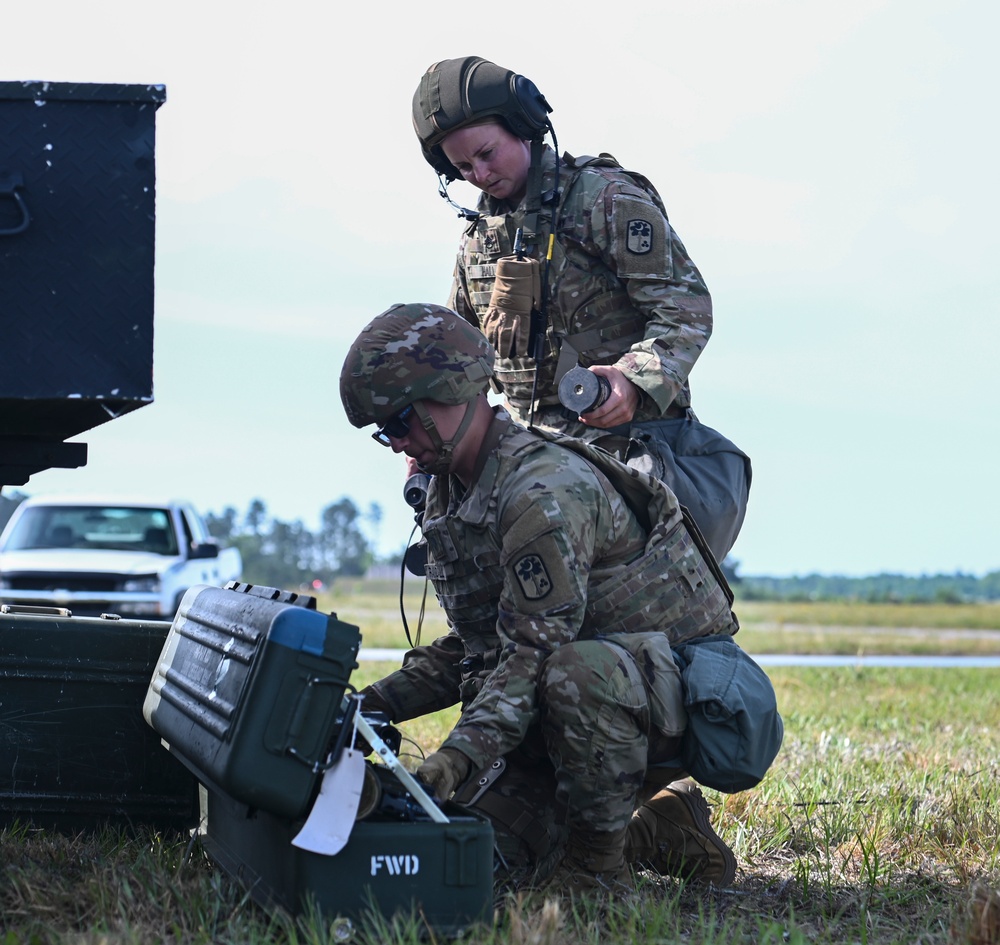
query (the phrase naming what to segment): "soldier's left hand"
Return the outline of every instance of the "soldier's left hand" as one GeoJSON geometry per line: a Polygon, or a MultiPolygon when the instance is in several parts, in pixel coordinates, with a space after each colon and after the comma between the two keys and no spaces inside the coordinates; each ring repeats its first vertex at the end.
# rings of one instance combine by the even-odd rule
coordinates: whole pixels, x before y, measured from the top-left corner
{"type": "Polygon", "coordinates": [[[639,403],[639,391],[625,376],[619,369],[609,365],[591,365],[589,370],[607,379],[611,386],[611,392],[605,401],[596,409],[579,417],[587,425],[605,429],[631,422],[639,403]]]}
{"type": "Polygon", "coordinates": [[[449,748],[442,748],[429,756],[418,768],[416,774],[432,791],[436,800],[441,801],[447,800],[458,786],[467,778],[471,768],[471,761],[459,751],[449,748]]]}

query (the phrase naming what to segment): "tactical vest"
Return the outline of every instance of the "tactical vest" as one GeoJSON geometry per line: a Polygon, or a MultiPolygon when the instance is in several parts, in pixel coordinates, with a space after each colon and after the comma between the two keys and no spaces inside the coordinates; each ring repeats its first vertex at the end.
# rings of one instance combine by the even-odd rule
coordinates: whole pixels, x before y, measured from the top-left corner
{"type": "MultiPolygon", "coordinates": [[[[496,626],[505,570],[501,565],[502,532],[513,522],[498,522],[497,496],[508,476],[548,442],[573,450],[602,472],[634,513],[648,536],[644,553],[599,586],[588,587],[585,618],[579,634],[580,639],[663,630],[672,645],[695,637],[734,632],[739,628],[731,609],[732,598],[712,559],[700,553],[674,496],[663,484],[620,463],[604,451],[576,439],[542,431],[532,432],[509,426],[501,441],[496,486],[482,507],[462,508],[463,518],[450,509],[440,476],[433,479],[422,528],[428,551],[427,574],[455,632],[462,638],[468,657],[463,663],[462,703],[473,698],[500,658],[496,626]]],[[[519,513],[515,502],[510,517],[519,513]]]]}
{"type": "MultiPolygon", "coordinates": [[[[623,169],[609,154],[594,158],[565,156],[560,172],[568,177],[557,202],[558,228],[548,278],[548,321],[544,356],[538,376],[539,406],[558,406],[557,381],[578,361],[585,366],[615,363],[631,346],[644,338],[646,321],[634,308],[623,284],[598,256],[587,252],[572,236],[583,228],[599,193],[613,180],[640,187],[666,217],[663,202],[647,178],[623,169]]],[[[489,306],[499,258],[512,255],[516,229],[524,228],[524,254],[539,259],[543,267],[553,207],[542,207],[540,233],[529,233],[525,220],[531,216],[523,208],[498,216],[481,216],[473,226],[464,245],[464,271],[471,301],[481,324],[489,306]]],[[[529,411],[535,380],[535,361],[532,357],[496,358],[495,375],[510,405],[524,418],[529,411]]]]}

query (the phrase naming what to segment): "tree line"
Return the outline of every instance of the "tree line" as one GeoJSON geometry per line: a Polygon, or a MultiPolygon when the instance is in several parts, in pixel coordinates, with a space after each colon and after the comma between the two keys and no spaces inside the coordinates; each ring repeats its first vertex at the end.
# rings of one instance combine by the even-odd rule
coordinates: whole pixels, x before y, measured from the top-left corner
{"type": "Polygon", "coordinates": [[[888,573],[859,577],[813,574],[791,577],[739,576],[737,565],[727,559],[726,568],[731,583],[738,584],[740,597],[744,600],[828,601],[837,600],[853,600],[876,603],[955,603],[1000,601],[1000,571],[993,571],[981,577],[962,573],[912,576],[888,573]]]}
{"type": "Polygon", "coordinates": [[[250,583],[283,588],[330,586],[338,576],[364,576],[376,561],[376,554],[363,526],[375,531],[382,518],[381,508],[374,502],[364,514],[349,498],[343,497],[322,509],[318,531],[312,531],[299,520],[289,522],[269,516],[266,504],[260,499],[253,499],[242,516],[234,507],[227,507],[220,513],[209,512],[204,516],[211,535],[224,545],[238,548],[243,558],[243,579],[250,583]]]}

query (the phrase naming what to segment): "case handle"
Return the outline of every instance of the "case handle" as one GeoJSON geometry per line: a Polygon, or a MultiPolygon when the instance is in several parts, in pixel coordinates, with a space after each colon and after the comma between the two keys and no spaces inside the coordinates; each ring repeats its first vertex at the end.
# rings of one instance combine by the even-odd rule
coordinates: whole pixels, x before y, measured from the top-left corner
{"type": "Polygon", "coordinates": [[[19,192],[19,188],[23,187],[23,179],[21,173],[17,171],[0,170],[0,197],[9,197],[13,199],[19,208],[21,219],[19,223],[7,228],[0,228],[0,236],[15,235],[26,230],[30,223],[30,215],[23,197],[19,192]]]}
{"type": "Polygon", "coordinates": [[[285,752],[311,769],[315,773],[323,770],[322,759],[311,759],[297,749],[296,743],[301,735],[307,718],[310,714],[310,709],[314,709],[313,703],[316,687],[322,686],[339,685],[343,690],[344,686],[343,681],[333,678],[311,676],[307,681],[296,706],[287,730],[285,752]]]}

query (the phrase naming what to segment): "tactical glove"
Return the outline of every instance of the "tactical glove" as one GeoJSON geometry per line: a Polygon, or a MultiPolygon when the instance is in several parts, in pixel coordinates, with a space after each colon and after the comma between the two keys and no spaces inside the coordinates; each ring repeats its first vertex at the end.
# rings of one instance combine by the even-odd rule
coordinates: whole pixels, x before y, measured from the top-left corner
{"type": "Polygon", "coordinates": [[[482,330],[501,358],[523,357],[530,354],[529,347],[532,313],[540,303],[540,273],[538,260],[507,255],[498,261],[497,270],[488,310],[483,320],[482,330]]]}
{"type": "Polygon", "coordinates": [[[417,769],[417,776],[431,789],[436,801],[446,801],[458,786],[468,777],[472,766],[471,762],[461,751],[445,747],[431,754],[417,769]]]}

